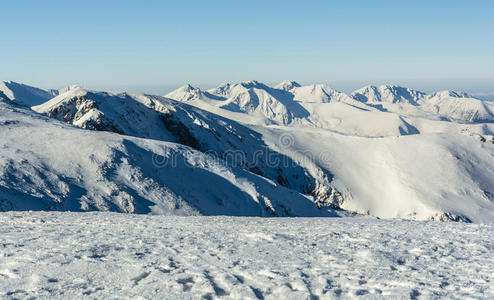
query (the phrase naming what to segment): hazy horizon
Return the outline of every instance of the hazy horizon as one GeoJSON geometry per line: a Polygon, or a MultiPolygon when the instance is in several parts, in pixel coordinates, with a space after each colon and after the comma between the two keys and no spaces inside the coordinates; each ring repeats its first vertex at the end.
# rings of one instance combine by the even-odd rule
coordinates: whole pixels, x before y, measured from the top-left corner
{"type": "Polygon", "coordinates": [[[345,93],[350,93],[358,89],[368,85],[372,85],[377,86],[385,84],[396,85],[405,87],[429,93],[444,90],[449,90],[460,91],[475,94],[485,94],[494,95],[494,85],[490,85],[492,88],[481,89],[482,85],[478,83],[472,83],[462,82],[446,84],[434,84],[428,83],[422,84],[419,82],[396,82],[380,80],[381,81],[319,81],[309,82],[290,79],[286,79],[277,81],[265,81],[254,78],[236,81],[229,81],[225,80],[210,84],[197,84],[193,82],[186,82],[174,84],[165,84],[155,86],[149,85],[127,85],[121,84],[109,85],[85,84],[78,82],[68,82],[64,84],[52,86],[42,86],[32,82],[28,82],[4,77],[3,81],[12,81],[33,86],[47,90],[52,89],[60,89],[72,85],[79,85],[92,90],[130,92],[160,95],[164,95],[178,88],[187,84],[197,87],[203,90],[211,89],[216,87],[223,83],[238,83],[250,80],[255,80],[271,86],[275,86],[285,80],[292,80],[297,82],[302,85],[316,84],[321,83],[326,84],[330,87],[345,93]]]}

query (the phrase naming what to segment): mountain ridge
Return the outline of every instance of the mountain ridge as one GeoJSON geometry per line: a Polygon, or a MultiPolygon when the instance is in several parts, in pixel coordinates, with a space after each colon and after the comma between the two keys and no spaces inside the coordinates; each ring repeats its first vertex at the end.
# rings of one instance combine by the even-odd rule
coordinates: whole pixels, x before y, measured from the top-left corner
{"type": "MultiPolygon", "coordinates": [[[[95,162],[87,162],[74,151],[68,161],[75,166],[81,161],[101,174],[108,165],[113,170],[132,170],[146,174],[146,181],[161,180],[157,187],[170,192],[152,192],[168,199],[182,199],[186,214],[212,214],[221,213],[237,215],[244,209],[251,215],[267,216],[334,214],[333,209],[340,209],[342,213],[355,213],[386,218],[429,219],[474,222],[487,222],[494,218],[494,175],[491,169],[494,143],[493,104],[460,92],[444,91],[428,94],[397,86],[365,87],[358,93],[368,98],[356,99],[322,84],[301,86],[295,82],[286,81],[274,88],[254,80],[233,84],[227,83],[206,91],[187,85],[175,92],[176,100],[160,96],[122,92],[92,91],[79,86],[43,92],[50,100],[30,107],[38,113],[26,111],[29,101],[23,101],[22,95],[32,96],[33,88],[18,84],[15,97],[9,97],[0,91],[2,110],[0,124],[8,140],[0,166],[0,209],[27,207],[51,209],[70,209],[82,205],[88,209],[151,213],[148,208],[160,202],[158,198],[150,198],[128,186],[131,182],[110,176],[99,184],[97,180],[80,185],[70,184],[62,178],[75,176],[61,161],[45,157],[40,148],[27,156],[26,165],[18,165],[11,149],[21,153],[34,135],[26,135],[33,123],[49,131],[51,135],[36,131],[41,138],[50,141],[50,136],[82,137],[80,132],[100,131],[99,142],[124,140],[115,144],[118,151],[109,151],[95,162]],[[151,170],[157,166],[136,158],[156,153],[147,149],[156,143],[166,143],[167,152],[183,161],[195,161],[193,169],[204,175],[196,177],[183,165],[179,169],[167,168],[169,175],[187,174],[185,178],[197,178],[193,189],[202,192],[205,198],[201,201],[200,194],[187,190],[182,182],[170,179],[168,183],[151,170]],[[92,190],[92,184],[97,191],[91,193],[96,203],[73,195],[79,189],[92,190]],[[231,192],[222,193],[201,185],[199,178],[210,178],[220,190],[224,188],[231,192]],[[107,195],[102,191],[115,184],[115,180],[128,187],[107,195]],[[214,180],[223,169],[231,177],[214,180]],[[28,200],[26,207],[18,196],[24,193],[28,200]],[[292,202],[282,198],[292,194],[292,202]],[[277,197],[275,190],[285,190],[277,197]]],[[[170,201],[159,213],[181,214],[180,210],[170,208],[170,201]]],[[[83,156],[92,156],[83,150],[87,143],[81,143],[83,156]]]]}

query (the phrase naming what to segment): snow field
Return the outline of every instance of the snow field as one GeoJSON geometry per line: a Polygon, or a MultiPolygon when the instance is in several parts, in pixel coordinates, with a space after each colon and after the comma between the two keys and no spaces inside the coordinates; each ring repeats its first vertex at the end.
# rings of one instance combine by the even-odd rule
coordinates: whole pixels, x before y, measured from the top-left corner
{"type": "Polygon", "coordinates": [[[494,225],[355,218],[267,218],[221,217],[185,217],[153,216],[99,212],[90,213],[50,212],[9,212],[0,214],[0,297],[8,299],[31,297],[57,299],[98,298],[139,299],[217,299],[328,299],[338,297],[389,298],[494,298],[493,279],[494,260],[492,253],[494,246],[494,225]]]}

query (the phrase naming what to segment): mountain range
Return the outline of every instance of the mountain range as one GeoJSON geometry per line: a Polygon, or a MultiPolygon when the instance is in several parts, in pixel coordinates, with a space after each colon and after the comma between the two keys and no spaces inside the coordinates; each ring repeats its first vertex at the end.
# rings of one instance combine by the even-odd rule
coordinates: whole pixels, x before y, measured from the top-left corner
{"type": "Polygon", "coordinates": [[[301,85],[293,81],[285,81],[273,87],[254,80],[240,83],[226,83],[207,91],[187,84],[164,96],[119,92],[92,91],[79,86],[72,86],[59,90],[45,90],[9,81],[0,83],[0,138],[3,142],[0,151],[0,210],[68,210],[73,211],[106,210],[122,212],[176,215],[316,216],[365,215],[383,218],[431,219],[475,222],[492,222],[494,216],[494,104],[460,92],[442,91],[429,94],[404,87],[389,85],[364,87],[347,95],[323,84],[301,85]]]}

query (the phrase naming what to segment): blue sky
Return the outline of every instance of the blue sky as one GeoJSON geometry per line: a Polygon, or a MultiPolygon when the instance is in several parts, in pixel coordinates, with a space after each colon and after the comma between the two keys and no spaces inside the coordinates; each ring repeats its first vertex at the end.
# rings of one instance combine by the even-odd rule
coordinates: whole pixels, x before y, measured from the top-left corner
{"type": "Polygon", "coordinates": [[[8,1],[0,0],[0,24],[2,31],[0,42],[0,80],[13,80],[48,88],[77,83],[91,88],[163,93],[186,83],[202,87],[211,87],[223,82],[235,82],[252,79],[270,83],[291,79],[302,83],[323,82],[341,90],[348,91],[367,84],[395,83],[425,90],[450,88],[471,91],[494,91],[494,1],[232,1],[8,1]]]}

